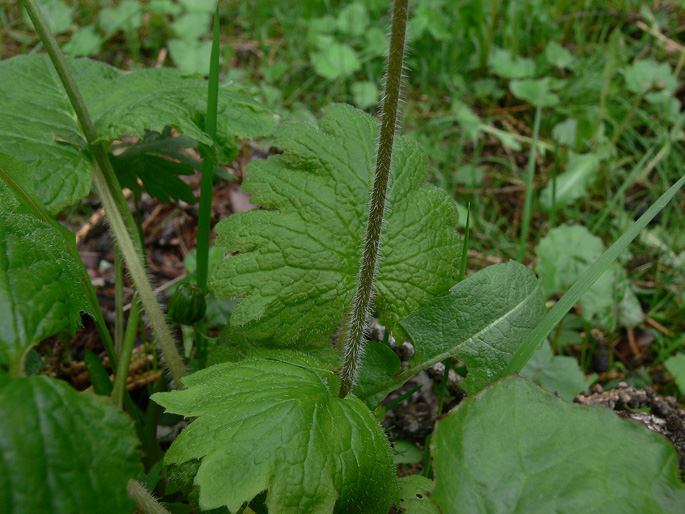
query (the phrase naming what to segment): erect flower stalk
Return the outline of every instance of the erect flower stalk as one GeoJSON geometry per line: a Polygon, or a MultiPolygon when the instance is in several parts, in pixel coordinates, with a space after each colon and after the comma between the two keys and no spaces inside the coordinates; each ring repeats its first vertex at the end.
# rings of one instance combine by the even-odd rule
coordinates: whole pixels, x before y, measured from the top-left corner
{"type": "Polygon", "coordinates": [[[116,240],[147,315],[152,329],[170,371],[178,386],[182,387],[180,380],[186,373],[185,367],[177,349],[148,279],[142,262],[143,250],[134,221],[104,147],[99,142],[96,130],[79,90],[55,39],[50,30],[35,0],[23,0],[24,5],[63,85],[72,106],[76,114],[90,151],[97,164],[94,168],[93,180],[116,240]]]}
{"type": "Polygon", "coordinates": [[[392,21],[385,90],[375,173],[371,195],[368,222],[356,292],[348,324],[343,333],[342,366],[339,372],[340,380],[339,398],[344,398],[352,389],[356,379],[358,366],[363,352],[365,328],[374,290],[374,280],[379,252],[387,189],[390,171],[394,138],[397,122],[403,66],[406,28],[408,16],[408,0],[395,0],[393,7],[392,21]]]}

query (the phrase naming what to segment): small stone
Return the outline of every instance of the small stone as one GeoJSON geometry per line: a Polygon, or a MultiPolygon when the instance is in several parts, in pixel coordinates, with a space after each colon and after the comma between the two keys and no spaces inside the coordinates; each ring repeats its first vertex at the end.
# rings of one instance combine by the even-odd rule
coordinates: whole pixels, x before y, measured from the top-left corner
{"type": "Polygon", "coordinates": [[[401,344],[403,345],[398,346],[396,351],[401,361],[407,361],[411,359],[415,354],[415,350],[412,344],[407,341],[401,344]]]}

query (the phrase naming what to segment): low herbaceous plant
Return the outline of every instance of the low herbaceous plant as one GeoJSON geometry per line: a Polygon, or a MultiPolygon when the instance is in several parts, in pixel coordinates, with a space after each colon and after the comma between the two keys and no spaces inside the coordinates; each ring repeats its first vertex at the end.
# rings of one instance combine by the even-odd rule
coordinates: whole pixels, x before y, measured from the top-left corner
{"type": "MultiPolygon", "coordinates": [[[[164,474],[201,511],[296,513],[417,513],[682,512],[685,488],[678,478],[677,454],[666,440],[605,410],[570,404],[516,375],[556,324],[685,182],[683,176],[618,239],[548,312],[535,273],[516,261],[490,266],[463,280],[464,245],[456,233],[457,206],[444,190],[425,184],[427,158],[414,140],[397,134],[408,0],[394,1],[384,101],[380,120],[344,104],[325,108],[318,126],[284,123],[272,131],[281,154],[250,163],[244,188],[263,209],[232,215],[216,227],[224,258],[209,275],[207,233],[197,257],[199,294],[239,298],[219,346],[231,345],[230,360],[188,373],[146,275],[142,245],[112,162],[163,195],[159,178],[146,172],[157,158],[175,156],[166,126],[197,142],[209,177],[219,162],[229,162],[236,154],[235,137],[255,137],[271,130],[271,118],[262,107],[230,86],[217,88],[218,51],[214,52],[209,92],[204,80],[161,69],[125,73],[92,60],[64,60],[33,0],[24,3],[50,56],[22,56],[0,62],[0,364],[0,502],[10,514],[45,512],[168,512],[145,490],[140,441],[147,459],[157,443],[149,438],[150,418],[124,393],[123,382],[140,314],[146,315],[177,390],[155,393],[151,399],[171,413],[188,417],[189,423],[162,458],[164,474]],[[455,357],[469,370],[461,386],[469,397],[438,421],[430,443],[433,477],[396,477],[390,443],[374,412],[386,395],[425,369],[455,357]],[[53,216],[88,193],[93,181],[138,295],[119,345],[114,345],[71,233],[53,216]],[[93,315],[117,372],[113,385],[106,375],[98,388],[114,398],[77,392],[64,382],[26,372],[32,349],[42,340],[65,329],[76,330],[83,312],[93,315]],[[372,312],[395,337],[410,339],[416,352],[405,368],[386,344],[365,341],[364,332],[372,312]],[[125,134],[139,138],[142,144],[122,163],[109,150],[125,134]]],[[[202,301],[173,309],[174,318],[195,326],[198,348],[209,343],[203,335],[202,301]]],[[[202,210],[211,202],[211,181],[203,177],[202,210]]],[[[93,384],[99,368],[92,363],[93,384]]]]}

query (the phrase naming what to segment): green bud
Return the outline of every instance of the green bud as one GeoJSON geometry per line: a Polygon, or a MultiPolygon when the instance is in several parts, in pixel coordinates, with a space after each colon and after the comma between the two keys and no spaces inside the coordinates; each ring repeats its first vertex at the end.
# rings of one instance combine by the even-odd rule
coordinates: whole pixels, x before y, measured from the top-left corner
{"type": "Polygon", "coordinates": [[[203,318],[206,310],[206,301],[201,289],[188,283],[181,283],[178,287],[170,299],[168,305],[168,316],[171,321],[183,325],[192,325],[203,318]]]}

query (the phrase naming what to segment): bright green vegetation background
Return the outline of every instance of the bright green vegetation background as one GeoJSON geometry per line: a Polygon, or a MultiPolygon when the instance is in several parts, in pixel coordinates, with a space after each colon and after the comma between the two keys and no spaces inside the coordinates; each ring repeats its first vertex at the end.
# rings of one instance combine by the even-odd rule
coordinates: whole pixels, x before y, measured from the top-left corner
{"type": "MultiPolygon", "coordinates": [[[[462,208],[461,224],[465,222],[466,204],[472,205],[469,274],[491,263],[519,257],[528,163],[538,107],[540,112],[534,164],[532,214],[524,256],[540,276],[546,300],[553,302],[589,263],[683,173],[683,90],[680,82],[685,61],[683,2],[532,0],[423,0],[415,2],[411,20],[404,130],[418,140],[430,156],[429,179],[452,194],[462,208]]],[[[332,102],[347,102],[374,114],[382,84],[388,20],[386,0],[221,1],[222,81],[234,82],[269,105],[284,120],[314,120],[322,107],[332,102]]],[[[574,357],[583,373],[610,371],[597,377],[610,386],[623,379],[637,387],[656,382],[665,394],[678,394],[677,384],[664,378],[664,366],[685,384],[682,365],[685,337],[685,197],[682,191],[630,248],[615,268],[607,272],[553,334],[549,345],[555,354],[574,357]],[[593,363],[600,353],[609,362],[599,370],[593,363]]],[[[126,69],[154,66],[176,66],[191,74],[208,70],[212,0],[103,1],[41,0],[41,4],[66,53],[93,57],[126,69]]],[[[0,7],[0,55],[4,58],[41,48],[16,0],[0,7]]],[[[535,360],[539,377],[568,373],[568,382],[542,385],[571,394],[583,384],[577,367],[553,363],[548,353],[535,360]]]]}

